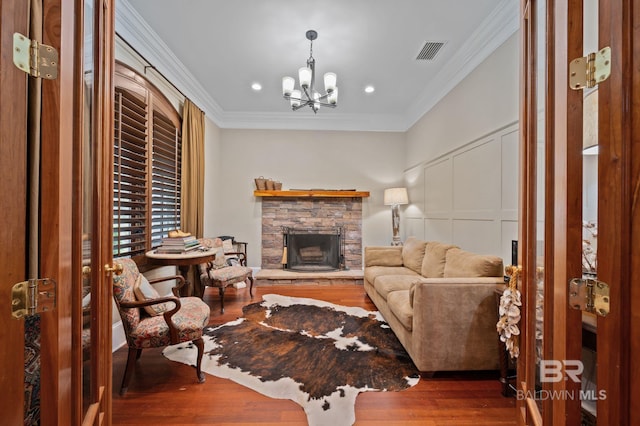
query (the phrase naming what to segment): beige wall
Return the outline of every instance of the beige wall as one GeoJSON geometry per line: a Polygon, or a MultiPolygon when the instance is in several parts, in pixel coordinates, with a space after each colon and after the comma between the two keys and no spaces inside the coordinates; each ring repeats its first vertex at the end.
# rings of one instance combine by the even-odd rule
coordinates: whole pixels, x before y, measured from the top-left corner
{"type": "Polygon", "coordinates": [[[510,263],[511,240],[517,239],[518,187],[517,183],[519,87],[519,33],[516,33],[482,63],[406,133],[405,181],[409,190],[410,204],[403,209],[404,236],[413,235],[429,240],[437,240],[456,244],[467,250],[501,256],[506,264],[510,263]]]}
{"type": "Polygon", "coordinates": [[[517,32],[484,61],[432,109],[428,112],[407,131],[407,142],[405,162],[405,170],[419,163],[430,161],[463,145],[469,143],[517,121],[519,108],[519,32],[517,32]]]}
{"type": "Polygon", "coordinates": [[[402,183],[405,133],[326,131],[253,130],[221,129],[220,133],[219,170],[210,175],[207,171],[206,192],[216,194],[212,207],[205,211],[205,234],[209,236],[230,235],[248,243],[249,266],[260,266],[261,220],[261,200],[253,195],[255,177],[262,176],[283,182],[283,189],[302,188],[353,189],[371,191],[371,196],[363,201],[363,245],[388,244],[391,239],[391,218],[389,208],[382,203],[383,189],[402,183]]]}

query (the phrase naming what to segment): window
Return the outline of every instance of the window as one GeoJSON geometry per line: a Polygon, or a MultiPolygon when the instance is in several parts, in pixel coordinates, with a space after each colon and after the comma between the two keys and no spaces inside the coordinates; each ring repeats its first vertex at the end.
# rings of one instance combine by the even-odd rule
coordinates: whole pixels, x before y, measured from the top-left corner
{"type": "Polygon", "coordinates": [[[121,64],[117,64],[115,75],[114,147],[113,252],[114,257],[141,256],[147,251],[158,246],[169,231],[180,227],[181,145],[181,121],[179,115],[164,96],[142,76],[121,64]]]}

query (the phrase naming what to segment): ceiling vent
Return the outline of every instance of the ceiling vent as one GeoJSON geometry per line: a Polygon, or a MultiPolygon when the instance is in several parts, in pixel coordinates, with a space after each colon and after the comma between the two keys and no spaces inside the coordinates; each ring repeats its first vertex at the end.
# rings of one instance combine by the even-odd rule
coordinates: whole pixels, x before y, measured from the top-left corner
{"type": "Polygon", "coordinates": [[[424,45],[419,53],[416,58],[416,60],[427,60],[429,61],[434,60],[438,53],[445,44],[445,42],[431,41],[427,41],[424,45]]]}

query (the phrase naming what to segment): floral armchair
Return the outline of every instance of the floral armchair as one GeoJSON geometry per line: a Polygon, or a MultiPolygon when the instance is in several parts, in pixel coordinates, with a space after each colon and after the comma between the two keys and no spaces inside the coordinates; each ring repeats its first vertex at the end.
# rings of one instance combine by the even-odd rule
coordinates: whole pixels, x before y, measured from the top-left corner
{"type": "Polygon", "coordinates": [[[116,261],[123,266],[123,273],[113,277],[113,295],[123,323],[129,349],[127,362],[120,391],[121,396],[126,394],[136,362],[140,357],[143,348],[162,347],[190,341],[197,347],[196,372],[198,382],[203,383],[205,378],[201,370],[201,363],[204,350],[203,328],[209,323],[210,307],[197,297],[178,297],[178,290],[185,284],[182,276],[174,276],[147,281],[139,271],[134,261],[130,259],[120,259],[116,261]],[[174,296],[161,297],[150,284],[169,280],[177,280],[178,285],[172,289],[174,296]]]}

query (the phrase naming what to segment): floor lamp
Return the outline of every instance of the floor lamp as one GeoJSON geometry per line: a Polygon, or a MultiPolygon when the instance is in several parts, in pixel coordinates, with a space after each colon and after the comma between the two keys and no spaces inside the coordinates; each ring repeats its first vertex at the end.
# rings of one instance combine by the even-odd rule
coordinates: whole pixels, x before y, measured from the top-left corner
{"type": "Polygon", "coordinates": [[[398,188],[393,188],[385,189],[384,194],[384,205],[392,205],[392,223],[393,235],[392,246],[397,246],[402,245],[399,233],[400,226],[399,205],[403,205],[408,204],[408,198],[407,189],[403,187],[398,188]]]}

